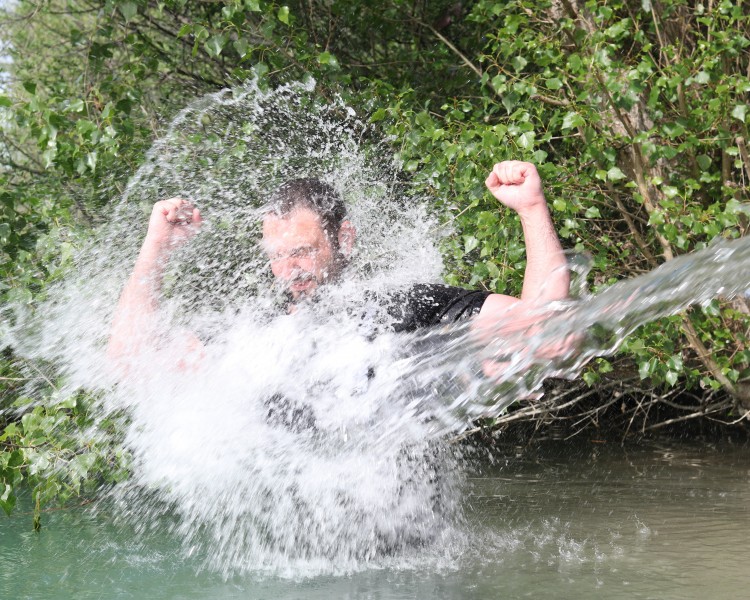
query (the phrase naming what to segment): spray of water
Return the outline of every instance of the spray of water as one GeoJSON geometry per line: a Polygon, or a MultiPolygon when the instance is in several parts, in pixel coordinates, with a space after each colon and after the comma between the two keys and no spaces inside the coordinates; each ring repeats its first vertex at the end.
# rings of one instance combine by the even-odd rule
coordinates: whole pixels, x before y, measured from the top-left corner
{"type": "Polygon", "coordinates": [[[49,290],[49,300],[32,315],[15,308],[3,324],[3,342],[30,359],[54,361],[71,386],[105,390],[103,411],[125,407],[131,419],[126,442],[135,457],[134,477],[112,495],[122,515],[145,529],[168,524],[209,566],[227,575],[248,570],[299,573],[352,569],[387,556],[405,556],[416,551],[434,556],[461,545],[460,520],[461,457],[444,441],[448,433],[460,431],[479,415],[496,414],[520,397],[536,392],[546,376],[572,375],[592,356],[610,352],[639,324],[722,294],[733,295],[749,287],[750,242],[719,244],[693,256],[677,259],[644,277],[612,287],[596,296],[541,309],[522,326],[515,317],[483,325],[469,324],[410,334],[394,334],[378,299],[414,284],[438,281],[441,269],[434,223],[423,203],[414,197],[376,135],[339,99],[320,101],[311,82],[264,91],[251,84],[204,97],[182,111],[153,148],[95,240],[78,256],[76,273],[49,290]],[[260,208],[281,182],[300,176],[315,176],[333,185],[345,200],[359,238],[345,277],[322,288],[316,300],[287,315],[259,245],[260,208]],[[190,198],[206,219],[201,233],[172,257],[165,280],[159,318],[162,344],[146,352],[128,378],[114,373],[103,356],[114,306],[138,251],[153,201],[172,196],[190,198]],[[183,330],[200,337],[204,349],[187,370],[174,367],[184,359],[183,330]]]}
{"type": "Polygon", "coordinates": [[[377,299],[417,282],[438,281],[442,267],[435,236],[436,224],[421,200],[414,198],[385,146],[343,101],[318,99],[313,82],[263,91],[252,84],[201,98],[177,115],[165,136],[156,142],[97,237],[77,258],[75,273],[49,290],[49,300],[30,315],[17,307],[6,323],[3,340],[28,359],[52,361],[64,374],[70,388],[104,389],[104,412],[124,407],[131,421],[125,440],[137,463],[132,480],[113,493],[124,517],[148,528],[169,523],[191,549],[226,574],[249,569],[353,568],[361,562],[444,541],[456,519],[457,456],[431,437],[419,417],[403,424],[390,440],[381,423],[397,421],[406,398],[395,386],[379,389],[376,383],[399,354],[401,341],[395,335],[377,336],[390,324],[377,299]],[[261,209],[272,192],[287,179],[307,176],[325,180],[341,194],[357,234],[356,247],[340,284],[326,286],[313,302],[289,316],[259,246],[261,209]],[[150,210],[155,200],[177,196],[190,199],[203,213],[202,232],[170,258],[160,305],[160,345],[145,350],[126,378],[104,358],[113,311],[143,239],[150,210]],[[181,336],[188,331],[203,341],[202,357],[187,370],[174,367],[185,359],[181,336]]]}
{"type": "MultiPolygon", "coordinates": [[[[539,391],[544,380],[551,377],[575,377],[590,359],[614,353],[629,334],[642,325],[659,318],[676,314],[692,305],[705,305],[717,297],[730,298],[747,295],[750,284],[750,237],[732,241],[722,240],[698,252],[676,258],[644,275],[612,285],[596,295],[590,295],[582,289],[581,298],[531,309],[519,323],[517,315],[502,316],[484,330],[471,323],[441,334],[434,331],[426,332],[416,344],[428,344],[438,335],[446,337],[442,352],[427,355],[417,354],[404,364],[408,376],[419,382],[416,387],[441,382],[442,408],[434,412],[433,433],[440,435],[464,428],[468,422],[479,417],[496,415],[518,399],[532,396],[539,391]]],[[[425,398],[421,406],[433,404],[425,398]]]]}

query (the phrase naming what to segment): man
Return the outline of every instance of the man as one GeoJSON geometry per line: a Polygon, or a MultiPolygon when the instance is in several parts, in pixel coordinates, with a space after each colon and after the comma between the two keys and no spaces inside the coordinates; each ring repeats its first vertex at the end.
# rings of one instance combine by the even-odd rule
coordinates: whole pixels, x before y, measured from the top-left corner
{"type": "MultiPolygon", "coordinates": [[[[347,551],[353,556],[369,558],[436,541],[457,505],[454,478],[444,476],[455,464],[453,454],[442,442],[395,429],[393,446],[381,443],[384,432],[401,423],[400,399],[411,401],[410,391],[433,394],[433,386],[422,389],[412,378],[405,378],[405,397],[389,393],[387,368],[376,374],[374,365],[360,363],[358,354],[346,365],[335,365],[334,371],[343,377],[343,412],[331,418],[331,407],[341,404],[337,378],[316,380],[315,359],[304,350],[298,367],[259,383],[248,403],[248,413],[260,407],[260,417],[270,429],[251,443],[265,444],[264,440],[292,440],[304,450],[305,462],[297,452],[275,454],[273,444],[262,449],[282,465],[267,490],[263,479],[249,471],[241,502],[260,502],[253,519],[241,518],[236,529],[251,540],[260,532],[264,543],[291,555],[338,556],[347,551]],[[299,483],[322,473],[331,487],[322,497],[336,496],[333,515],[321,513],[319,488],[310,491],[299,483]],[[366,545],[349,545],[349,526],[369,532],[366,545]],[[375,482],[366,495],[357,492],[356,482],[375,482]],[[382,405],[368,400],[368,390],[384,395],[382,405]],[[342,486],[334,483],[329,471],[347,478],[342,486]],[[380,415],[385,420],[369,428],[373,415],[380,415]],[[349,427],[353,427],[355,444],[348,445],[349,427]],[[353,452],[369,459],[351,462],[353,452]],[[292,530],[293,547],[284,546],[292,530]],[[332,533],[328,530],[331,519],[338,519],[332,533]],[[356,407],[357,417],[351,417],[351,408],[356,407]]],[[[386,298],[373,298],[364,290],[361,304],[383,307],[389,318],[383,323],[396,331],[412,331],[421,327],[472,318],[477,330],[492,340],[497,321],[522,321],[541,304],[566,297],[569,288],[566,261],[554,230],[536,168],[528,163],[506,162],[495,165],[485,183],[495,197],[520,215],[527,247],[527,264],[521,298],[432,284],[419,284],[386,298]]],[[[357,233],[335,189],[309,177],[286,182],[271,198],[262,217],[262,245],[276,283],[286,292],[288,314],[308,308],[329,308],[321,288],[345,280],[357,233]]],[[[191,336],[173,341],[168,349],[154,343],[160,293],[165,267],[172,253],[194,235],[201,223],[201,213],[184,199],[174,198],[154,204],[147,232],[134,269],[123,290],[114,316],[108,351],[120,370],[132,373],[132,359],[159,359],[159,369],[181,371],[203,362],[201,341],[191,336]]],[[[431,422],[429,411],[415,416],[415,426],[431,422]]],[[[309,325],[319,314],[311,309],[299,322],[309,325]]],[[[308,334],[305,328],[298,339],[289,341],[290,350],[308,334]]],[[[274,321],[270,326],[294,324],[293,319],[274,321]]],[[[494,364],[483,367],[492,376],[498,367],[494,364]]],[[[444,341],[437,337],[429,341],[439,346],[444,341]]],[[[191,385],[188,378],[179,377],[180,383],[191,385]]],[[[223,376],[213,371],[205,378],[223,376]]]]}
{"type": "MultiPolygon", "coordinates": [[[[436,285],[419,285],[390,299],[388,309],[393,318],[392,328],[396,331],[412,331],[419,327],[440,324],[477,316],[476,327],[490,329],[496,321],[523,317],[537,306],[568,297],[569,279],[564,254],[553,226],[538,173],[533,164],[516,161],[505,161],[495,165],[485,181],[487,188],[501,203],[519,214],[528,253],[521,298],[436,285]]],[[[334,282],[341,277],[356,240],[356,230],[347,217],[344,205],[331,187],[315,179],[298,179],[283,184],[272,199],[263,219],[262,247],[269,259],[272,273],[289,295],[288,311],[293,312],[299,304],[314,298],[319,287],[334,282]]],[[[132,273],[123,290],[114,316],[108,351],[109,355],[119,361],[135,355],[150,342],[151,325],[157,309],[164,270],[171,254],[197,232],[201,223],[200,211],[183,198],[172,198],[154,204],[147,233],[132,273]]],[[[185,339],[186,353],[200,349],[198,338],[185,339]]]]}

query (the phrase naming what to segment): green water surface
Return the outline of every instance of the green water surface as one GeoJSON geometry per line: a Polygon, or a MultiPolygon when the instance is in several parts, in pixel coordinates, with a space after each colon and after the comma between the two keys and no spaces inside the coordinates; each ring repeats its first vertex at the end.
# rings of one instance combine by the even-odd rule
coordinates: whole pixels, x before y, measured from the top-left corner
{"type": "Polygon", "coordinates": [[[121,523],[111,507],[69,509],[45,513],[42,532],[32,532],[31,517],[23,506],[13,517],[0,519],[0,599],[129,598],[188,599],[207,598],[375,598],[629,598],[750,598],[750,449],[740,445],[710,445],[693,442],[646,443],[628,448],[592,440],[504,448],[474,467],[465,486],[465,525],[461,525],[460,542],[364,566],[353,572],[311,575],[287,570],[278,574],[254,573],[224,577],[201,568],[203,558],[186,550],[174,536],[159,529],[135,534],[144,524],[121,523]]]}

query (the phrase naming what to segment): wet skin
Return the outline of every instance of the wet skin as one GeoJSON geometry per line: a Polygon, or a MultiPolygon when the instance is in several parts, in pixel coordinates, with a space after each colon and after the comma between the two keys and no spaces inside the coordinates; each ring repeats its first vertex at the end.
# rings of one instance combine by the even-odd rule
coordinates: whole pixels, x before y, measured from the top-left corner
{"type": "Polygon", "coordinates": [[[272,214],[264,216],[262,246],[268,257],[273,275],[291,294],[295,300],[312,294],[319,286],[336,278],[342,269],[343,258],[349,251],[353,242],[354,229],[348,221],[343,222],[335,240],[326,232],[318,215],[308,208],[298,207],[286,215],[280,216],[272,214]]]}

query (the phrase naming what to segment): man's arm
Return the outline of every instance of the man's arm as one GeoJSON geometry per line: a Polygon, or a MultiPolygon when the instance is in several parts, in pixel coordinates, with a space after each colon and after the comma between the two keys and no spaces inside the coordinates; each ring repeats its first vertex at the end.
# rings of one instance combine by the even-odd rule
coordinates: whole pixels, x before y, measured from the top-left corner
{"type": "Polygon", "coordinates": [[[507,370],[506,354],[514,351],[513,345],[518,343],[517,352],[530,352],[527,361],[552,360],[565,356],[575,349],[577,340],[572,337],[560,340],[550,340],[529,345],[527,340],[539,332],[552,312],[543,306],[553,301],[567,299],[569,292],[569,273],[565,256],[553,225],[537,170],[533,164],[516,161],[497,163],[485,182],[489,190],[500,202],[518,213],[522,224],[527,253],[527,265],[520,299],[500,294],[492,294],[485,301],[472,327],[480,347],[490,344],[499,338],[503,339],[503,356],[484,360],[482,365],[486,376],[501,379],[507,370]]]}
{"type": "Polygon", "coordinates": [[[155,203],[151,214],[147,233],[132,272],[122,291],[113,318],[107,352],[108,356],[119,363],[136,357],[146,349],[154,345],[153,333],[158,302],[165,268],[172,253],[194,235],[201,223],[200,212],[187,201],[178,197],[155,203]]]}
{"type": "Polygon", "coordinates": [[[488,189],[502,204],[517,212],[521,220],[526,248],[527,262],[520,300],[506,295],[494,294],[488,297],[480,312],[480,317],[502,317],[504,313],[513,314],[515,305],[522,303],[527,309],[532,306],[539,306],[555,300],[565,299],[569,292],[569,276],[565,256],[552,222],[542,188],[541,179],[534,164],[517,161],[505,161],[495,165],[485,182],[488,189]]]}

